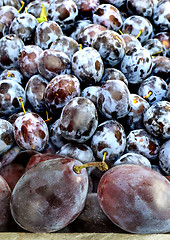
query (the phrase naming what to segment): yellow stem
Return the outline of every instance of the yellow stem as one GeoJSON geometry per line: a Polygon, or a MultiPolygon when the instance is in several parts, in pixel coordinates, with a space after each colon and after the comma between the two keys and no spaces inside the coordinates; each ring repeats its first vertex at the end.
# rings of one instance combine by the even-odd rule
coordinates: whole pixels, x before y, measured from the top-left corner
{"type": "Polygon", "coordinates": [[[122,36],[124,34],[120,29],[119,31],[122,36]]]}
{"type": "Polygon", "coordinates": [[[73,169],[78,175],[81,171],[81,169],[89,167],[97,167],[100,171],[104,171],[108,170],[108,166],[105,162],[105,158],[107,154],[107,152],[104,152],[103,157],[103,158],[102,162],[92,162],[83,164],[78,166],[79,165],[75,165],[73,168],[73,169]]]}
{"type": "Polygon", "coordinates": [[[19,97],[19,100],[21,104],[22,108],[24,112],[25,115],[26,113],[25,109],[22,99],[22,97],[19,97]]]}
{"type": "Polygon", "coordinates": [[[159,51],[151,55],[153,56],[160,53],[164,52],[166,50],[163,50],[159,51]]]}
{"type": "Polygon", "coordinates": [[[7,72],[7,77],[14,77],[15,75],[9,72],[7,72]]]}
{"type": "Polygon", "coordinates": [[[83,46],[82,48],[82,44],[79,44],[80,51],[81,49],[82,51],[83,46]]]}
{"type": "Polygon", "coordinates": [[[21,5],[22,3],[20,10],[19,8],[18,13],[22,10],[25,4],[25,2],[23,1],[21,1],[21,5]]]}
{"type": "Polygon", "coordinates": [[[46,122],[50,121],[52,118],[51,116],[49,119],[48,111],[46,111],[47,120],[46,118],[45,122],[46,122]]]}
{"type": "Polygon", "coordinates": [[[143,30],[142,28],[136,37],[136,39],[139,38],[139,37],[143,31],[143,30]]]}
{"type": "Polygon", "coordinates": [[[147,93],[149,94],[143,97],[144,99],[148,99],[152,94],[152,91],[150,91],[147,93]]]}

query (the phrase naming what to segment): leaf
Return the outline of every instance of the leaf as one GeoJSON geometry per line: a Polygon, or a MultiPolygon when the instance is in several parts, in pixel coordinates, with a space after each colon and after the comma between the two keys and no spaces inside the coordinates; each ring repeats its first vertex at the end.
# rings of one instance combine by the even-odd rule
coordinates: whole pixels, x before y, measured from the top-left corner
{"type": "Polygon", "coordinates": [[[42,6],[42,7],[41,11],[39,19],[38,17],[37,20],[39,23],[43,22],[48,21],[47,18],[47,12],[45,7],[43,3],[42,6]]]}

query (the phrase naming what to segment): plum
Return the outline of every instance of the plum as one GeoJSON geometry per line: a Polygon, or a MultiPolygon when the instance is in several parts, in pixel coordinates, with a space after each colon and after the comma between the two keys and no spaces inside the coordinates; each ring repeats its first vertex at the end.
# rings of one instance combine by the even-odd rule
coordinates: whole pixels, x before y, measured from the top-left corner
{"type": "Polygon", "coordinates": [[[119,165],[110,169],[104,174],[100,180],[98,187],[98,197],[99,203],[104,212],[109,218],[114,223],[124,230],[133,233],[144,234],[159,233],[163,233],[170,232],[170,182],[166,178],[156,171],[146,167],[137,165],[127,164],[119,165]]]}

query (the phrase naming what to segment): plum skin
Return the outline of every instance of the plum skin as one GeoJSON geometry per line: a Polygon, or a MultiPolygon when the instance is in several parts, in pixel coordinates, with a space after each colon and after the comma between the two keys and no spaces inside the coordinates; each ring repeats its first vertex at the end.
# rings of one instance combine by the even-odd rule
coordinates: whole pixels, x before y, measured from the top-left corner
{"type": "Polygon", "coordinates": [[[24,173],[17,183],[12,193],[10,205],[12,215],[17,224],[27,231],[34,232],[55,232],[65,227],[77,217],[83,209],[84,207],[88,189],[88,178],[87,171],[84,169],[78,174],[74,172],[73,167],[75,165],[81,165],[80,161],[70,158],[62,158],[58,159],[53,159],[39,163],[24,173]]]}
{"type": "Polygon", "coordinates": [[[170,211],[167,210],[170,209],[170,182],[166,178],[156,171],[143,166],[129,164],[116,166],[110,169],[104,174],[100,180],[98,187],[98,197],[99,203],[102,209],[109,219],[114,223],[124,230],[128,232],[141,234],[164,233],[170,232],[170,211]]]}

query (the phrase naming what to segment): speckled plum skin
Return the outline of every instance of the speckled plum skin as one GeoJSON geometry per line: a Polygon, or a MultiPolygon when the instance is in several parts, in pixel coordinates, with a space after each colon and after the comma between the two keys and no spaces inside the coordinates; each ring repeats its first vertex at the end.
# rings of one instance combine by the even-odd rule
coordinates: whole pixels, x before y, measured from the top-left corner
{"type": "Polygon", "coordinates": [[[144,113],[144,119],[143,119],[145,127],[150,134],[157,138],[166,139],[170,139],[170,103],[167,101],[159,101],[155,103],[144,113]]]}
{"type": "Polygon", "coordinates": [[[79,45],[77,41],[70,37],[65,36],[61,36],[59,37],[51,44],[50,49],[54,49],[59,50],[65,53],[70,59],[71,60],[75,52],[79,50],[79,45]]]}
{"type": "Polygon", "coordinates": [[[2,69],[17,68],[18,66],[18,55],[20,51],[24,46],[24,45],[23,41],[16,35],[14,34],[8,34],[0,39],[0,66],[2,69]]]}
{"type": "Polygon", "coordinates": [[[124,117],[128,114],[129,110],[129,101],[130,93],[127,86],[123,81],[119,80],[109,80],[102,84],[102,85],[98,92],[97,98],[97,102],[98,108],[103,115],[109,119],[115,118],[118,119],[124,117]]]}
{"type": "Polygon", "coordinates": [[[136,47],[131,50],[127,51],[121,63],[121,70],[124,74],[128,80],[129,83],[134,84],[140,84],[143,80],[144,79],[151,74],[152,69],[153,65],[151,56],[149,51],[146,49],[142,47],[136,47]]]}
{"type": "Polygon", "coordinates": [[[69,141],[67,140],[62,136],[61,131],[59,126],[60,124],[60,119],[57,119],[51,126],[50,130],[49,134],[50,132],[50,141],[59,149],[69,141]]]}
{"type": "Polygon", "coordinates": [[[0,155],[6,152],[11,148],[14,143],[13,132],[13,127],[11,123],[6,120],[2,119],[0,119],[0,155]]]}
{"type": "Polygon", "coordinates": [[[109,161],[115,161],[116,158],[122,155],[125,149],[126,145],[126,137],[124,129],[122,125],[115,120],[108,120],[99,125],[96,131],[92,137],[91,143],[91,147],[93,151],[95,156],[97,156],[101,161],[103,158],[104,152],[107,152],[106,160],[109,161]]]}
{"type": "Polygon", "coordinates": [[[16,68],[11,68],[3,70],[1,74],[0,75],[0,80],[6,80],[4,79],[9,80],[13,80],[20,84],[22,86],[24,83],[24,78],[20,71],[16,68]]]}
{"type": "Polygon", "coordinates": [[[39,24],[36,28],[35,33],[35,44],[44,50],[49,48],[52,43],[59,37],[63,35],[62,29],[60,27],[56,22],[52,21],[47,21],[49,22],[43,22],[39,24]]]}
{"type": "Polygon", "coordinates": [[[73,73],[77,76],[80,81],[88,85],[95,84],[97,84],[101,80],[104,70],[104,64],[102,59],[100,55],[97,50],[91,47],[87,47],[83,49],[78,51],[73,55],[72,60],[72,69],[73,73]]]}
{"type": "Polygon", "coordinates": [[[38,68],[39,56],[43,51],[39,46],[33,45],[28,45],[24,47],[23,47],[20,52],[18,56],[18,63],[20,71],[25,77],[29,78],[35,74],[39,73],[38,72],[38,68]]]}
{"type": "Polygon", "coordinates": [[[25,87],[25,91],[26,93],[27,99],[31,105],[34,109],[34,111],[38,113],[41,112],[45,112],[46,109],[44,100],[44,96],[45,90],[49,82],[42,76],[39,74],[35,74],[37,75],[33,75],[28,81],[25,87]]]}
{"type": "Polygon", "coordinates": [[[160,77],[166,81],[168,83],[170,80],[170,59],[169,57],[161,56],[157,56],[153,58],[153,65],[152,74],[156,76],[160,77]]]}
{"type": "Polygon", "coordinates": [[[44,120],[36,113],[27,113],[22,116],[18,117],[15,121],[13,125],[14,129],[14,137],[17,144],[23,149],[32,150],[30,149],[37,151],[42,151],[45,147],[45,146],[48,141],[49,135],[48,128],[44,120]]]}
{"type": "Polygon", "coordinates": [[[156,102],[163,100],[165,100],[166,96],[166,94],[168,86],[166,82],[161,78],[157,76],[151,76],[148,78],[143,80],[138,89],[138,94],[142,97],[144,97],[148,95],[150,90],[152,93],[146,100],[148,101],[150,105],[152,105],[156,102]]]}
{"type": "Polygon", "coordinates": [[[18,98],[21,97],[22,97],[23,102],[24,106],[26,102],[26,97],[24,88],[19,84],[15,81],[11,80],[4,80],[0,81],[0,116],[8,116],[14,113],[18,112],[22,109],[18,98]]]}
{"type": "Polygon", "coordinates": [[[119,158],[115,161],[113,166],[116,166],[122,164],[133,164],[145,166],[149,168],[151,168],[151,164],[149,160],[147,158],[140,154],[131,152],[132,153],[126,153],[124,154],[119,158]]]}
{"type": "Polygon", "coordinates": [[[67,30],[74,26],[76,19],[76,18],[78,14],[78,10],[77,6],[73,0],[68,0],[66,1],[60,0],[56,1],[54,1],[50,3],[47,14],[48,19],[54,21],[58,23],[62,29],[63,30],[67,30]]]}
{"type": "Polygon", "coordinates": [[[170,176],[170,140],[166,140],[168,141],[164,142],[160,149],[159,154],[159,165],[162,170],[166,175],[170,176]]]}
{"type": "Polygon", "coordinates": [[[80,161],[69,158],[64,159],[62,158],[56,161],[55,159],[42,162],[33,167],[22,176],[15,187],[12,194],[11,201],[11,209],[12,215],[16,222],[23,228],[32,232],[53,232],[62,229],[75,219],[80,213],[83,210],[88,189],[88,176],[86,170],[84,169],[78,174],[74,172],[73,167],[75,165],[81,165],[80,161]]]}
{"type": "Polygon", "coordinates": [[[116,68],[110,67],[112,68],[106,68],[104,69],[104,73],[102,77],[101,84],[102,84],[108,80],[113,80],[113,79],[117,80],[121,80],[122,81],[127,85],[128,85],[128,81],[125,76],[121,71],[116,68]]]}
{"type": "Polygon", "coordinates": [[[36,28],[38,24],[38,22],[35,17],[31,14],[27,13],[21,13],[13,20],[10,26],[10,33],[16,34],[24,43],[31,43],[34,37],[34,33],[36,28]]]}
{"type": "Polygon", "coordinates": [[[160,56],[166,56],[167,53],[165,45],[158,39],[156,38],[153,38],[149,39],[143,43],[143,47],[147,49],[148,51],[149,49],[150,54],[155,56],[159,55],[160,56]]]}
{"type": "Polygon", "coordinates": [[[123,23],[122,17],[119,11],[116,7],[112,5],[107,3],[108,4],[103,4],[99,5],[93,13],[92,17],[94,25],[95,24],[99,24],[105,26],[107,29],[117,31],[120,29],[123,23]]]}
{"type": "Polygon", "coordinates": [[[122,31],[125,34],[130,34],[136,36],[134,37],[138,36],[138,35],[142,28],[142,30],[143,30],[141,34],[138,38],[138,40],[142,43],[149,39],[152,36],[153,32],[153,27],[150,21],[146,18],[141,16],[135,15],[129,17],[123,22],[122,31]]]}
{"type": "Polygon", "coordinates": [[[130,131],[130,132],[127,137],[126,152],[132,152],[141,154],[150,160],[156,159],[159,153],[160,147],[160,142],[146,131],[145,129],[137,129],[130,131]]]}
{"type": "Polygon", "coordinates": [[[78,79],[78,78],[73,75],[65,74],[61,74],[59,75],[58,75],[50,81],[45,90],[44,95],[44,100],[47,108],[53,113],[57,113],[58,109],[60,109],[68,102],[73,98],[75,97],[79,97],[80,95],[80,83],[78,79]]]}
{"type": "Polygon", "coordinates": [[[125,52],[125,46],[126,46],[124,41],[120,34],[112,30],[105,30],[107,31],[103,31],[96,35],[96,36],[92,44],[92,48],[93,46],[100,54],[102,58],[105,65],[105,66],[110,67],[112,67],[116,65],[123,59],[125,52]]]}
{"type": "Polygon", "coordinates": [[[95,104],[96,107],[97,105],[97,98],[98,92],[100,88],[100,86],[89,86],[85,88],[81,91],[81,96],[89,99],[95,104]]]}
{"type": "Polygon", "coordinates": [[[161,233],[165,233],[170,231],[170,211],[166,210],[170,208],[170,182],[164,177],[159,173],[149,168],[143,166],[126,164],[114,167],[110,169],[104,174],[100,180],[98,187],[98,197],[99,203],[105,214],[117,225],[124,230],[133,233],[144,234],[161,233]]]}
{"type": "Polygon", "coordinates": [[[9,187],[9,186],[4,178],[0,175],[0,210],[1,208],[0,215],[0,231],[7,231],[8,228],[11,220],[10,215],[10,203],[11,195],[11,191],[9,187]]]}
{"type": "Polygon", "coordinates": [[[7,6],[0,6],[1,7],[0,10],[0,20],[4,25],[7,29],[9,32],[9,29],[10,25],[14,18],[16,18],[19,14],[16,8],[13,6],[5,5],[7,6]]]}
{"type": "Polygon", "coordinates": [[[38,1],[40,0],[35,0],[33,1],[29,1],[29,3],[27,5],[27,9],[28,13],[32,14],[34,17],[39,18],[41,13],[42,5],[43,3],[46,9],[47,12],[49,5],[49,1],[43,1],[45,0],[38,1]]]}
{"type": "Polygon", "coordinates": [[[129,14],[134,15],[139,15],[150,18],[152,17],[154,10],[154,9],[156,6],[157,1],[149,0],[136,0],[138,1],[132,0],[127,0],[126,4],[128,11],[129,14]]]}
{"type": "Polygon", "coordinates": [[[63,107],[63,108],[61,113],[59,127],[61,131],[62,136],[68,140],[74,141],[76,142],[83,143],[87,141],[94,133],[97,127],[98,123],[98,117],[97,110],[93,102],[90,100],[86,98],[82,97],[76,97],[72,99],[63,107]]]}
{"type": "Polygon", "coordinates": [[[130,94],[130,108],[129,112],[126,116],[126,123],[130,130],[132,130],[139,129],[144,127],[143,120],[143,115],[150,106],[150,105],[145,99],[140,96],[136,94],[130,94]]]}
{"type": "Polygon", "coordinates": [[[60,74],[70,74],[71,72],[70,60],[68,56],[65,53],[58,50],[52,49],[47,49],[42,52],[39,57],[38,67],[39,73],[47,79],[50,80],[60,74]]]}
{"type": "MultiPolygon", "coordinates": [[[[93,151],[92,150],[88,145],[84,144],[80,143],[82,144],[74,143],[70,142],[62,146],[57,153],[63,155],[76,159],[82,162],[83,163],[88,163],[94,161],[93,151]]],[[[90,168],[86,170],[88,171],[90,168]]]]}
{"type": "Polygon", "coordinates": [[[155,8],[155,10],[153,16],[153,20],[155,27],[161,31],[168,31],[170,30],[169,13],[170,6],[170,2],[165,0],[161,0],[161,2],[160,0],[155,8]]]}
{"type": "Polygon", "coordinates": [[[101,25],[92,23],[91,24],[87,24],[89,25],[83,27],[80,31],[77,37],[78,42],[84,46],[85,47],[91,47],[94,40],[97,34],[98,34],[103,31],[106,31],[107,29],[107,28],[101,25]]]}
{"type": "Polygon", "coordinates": [[[126,45],[125,49],[125,53],[126,52],[130,50],[133,50],[134,47],[142,47],[142,44],[140,42],[134,35],[130,34],[126,33],[128,34],[123,34],[121,35],[124,40],[126,45]]]}

